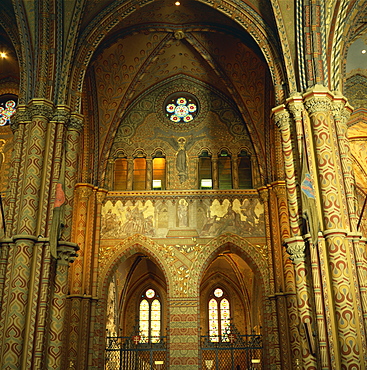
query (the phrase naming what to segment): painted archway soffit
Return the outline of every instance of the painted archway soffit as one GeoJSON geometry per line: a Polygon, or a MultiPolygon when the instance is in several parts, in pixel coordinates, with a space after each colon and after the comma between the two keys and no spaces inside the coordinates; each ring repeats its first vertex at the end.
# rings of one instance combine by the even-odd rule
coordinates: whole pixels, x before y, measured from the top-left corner
{"type": "MultiPolygon", "coordinates": [[[[85,72],[96,49],[105,40],[107,36],[120,22],[128,20],[128,16],[136,11],[136,8],[146,6],[150,1],[140,2],[133,0],[127,3],[113,3],[93,20],[89,26],[84,30],[79,41],[77,49],[76,62],[80,67],[75,69],[72,78],[72,90],[80,92],[85,72]]],[[[232,4],[226,3],[216,7],[223,13],[229,15],[249,33],[260,47],[268,64],[273,81],[278,93],[277,100],[282,99],[284,94],[282,90],[282,85],[285,79],[282,64],[282,59],[276,35],[272,31],[270,27],[264,23],[263,19],[246,4],[232,4]]],[[[80,104],[80,98],[77,93],[72,105],[75,110],[80,104]]]]}

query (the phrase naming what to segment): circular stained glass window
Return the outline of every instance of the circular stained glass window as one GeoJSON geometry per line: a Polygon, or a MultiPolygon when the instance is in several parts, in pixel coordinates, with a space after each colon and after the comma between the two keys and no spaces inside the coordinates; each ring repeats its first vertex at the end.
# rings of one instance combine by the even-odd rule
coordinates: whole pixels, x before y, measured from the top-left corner
{"type": "Polygon", "coordinates": [[[11,123],[10,119],[13,116],[16,111],[16,98],[13,100],[11,97],[10,99],[5,96],[3,96],[0,100],[0,126],[3,126],[11,123]]]}
{"type": "Polygon", "coordinates": [[[199,105],[197,100],[192,94],[181,92],[183,93],[179,93],[171,94],[165,101],[165,111],[166,117],[170,119],[173,123],[188,123],[194,120],[199,110],[199,105]]]}
{"type": "Polygon", "coordinates": [[[155,295],[155,291],[152,289],[148,289],[145,294],[146,294],[146,297],[149,298],[153,298],[155,295]]]}
{"type": "Polygon", "coordinates": [[[214,291],[214,295],[218,298],[222,297],[223,295],[223,290],[219,288],[216,288],[214,291]]]}

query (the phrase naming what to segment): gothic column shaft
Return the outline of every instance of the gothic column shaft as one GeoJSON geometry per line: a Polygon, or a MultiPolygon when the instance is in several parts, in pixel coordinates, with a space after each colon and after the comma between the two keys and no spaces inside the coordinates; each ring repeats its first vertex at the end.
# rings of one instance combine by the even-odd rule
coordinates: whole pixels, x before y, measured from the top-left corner
{"type": "Polygon", "coordinates": [[[299,327],[300,332],[304,334],[301,337],[302,342],[301,343],[303,364],[302,369],[319,369],[315,354],[317,349],[312,337],[312,328],[314,324],[314,321],[312,309],[312,303],[310,300],[311,295],[310,276],[310,271],[309,271],[306,263],[305,248],[305,243],[302,237],[294,237],[287,240],[287,250],[294,264],[295,270],[299,318],[300,318],[299,327]]]}
{"type": "Polygon", "coordinates": [[[64,243],[58,247],[58,257],[55,275],[55,279],[52,293],[50,315],[49,342],[48,344],[46,365],[47,369],[54,369],[54,370],[66,368],[65,363],[65,358],[63,364],[63,358],[65,354],[63,350],[65,345],[65,329],[64,329],[66,309],[66,297],[68,293],[68,275],[69,263],[74,261],[76,254],[75,252],[77,248],[74,244],[62,242],[64,243]]]}
{"type": "Polygon", "coordinates": [[[269,197],[269,188],[263,187],[259,189],[260,198],[264,206],[264,209],[266,237],[268,249],[268,259],[269,277],[269,281],[271,296],[268,300],[266,304],[266,308],[271,323],[269,326],[272,332],[269,334],[272,339],[271,343],[269,343],[270,348],[269,349],[270,356],[268,360],[268,364],[273,364],[277,367],[280,367],[281,363],[280,351],[278,323],[277,310],[277,305],[275,299],[276,285],[275,280],[273,256],[273,251],[274,246],[272,242],[272,238],[270,232],[270,224],[269,197]]]}
{"type": "Polygon", "coordinates": [[[73,113],[71,116],[67,126],[65,143],[66,141],[65,161],[66,159],[65,178],[64,188],[65,196],[64,214],[65,228],[63,232],[62,239],[67,241],[71,240],[73,207],[73,203],[75,187],[77,180],[78,158],[80,150],[80,136],[82,129],[83,116],[73,113]]]}
{"type": "MultiPolygon", "coordinates": [[[[294,270],[293,265],[286,251],[286,249],[281,246],[281,257],[283,269],[283,277],[284,281],[281,288],[285,295],[286,305],[287,323],[285,329],[289,330],[288,341],[290,348],[292,362],[291,366],[295,367],[296,359],[301,359],[300,346],[301,348],[298,326],[298,312],[296,292],[294,270]]],[[[281,240],[285,240],[290,237],[288,209],[287,204],[285,182],[278,182],[273,184],[274,191],[277,199],[277,207],[278,211],[275,216],[279,221],[279,227],[281,236],[281,240]]]]}
{"type": "Polygon", "coordinates": [[[350,227],[355,232],[357,224],[357,217],[355,211],[354,182],[352,163],[350,151],[349,141],[347,137],[347,118],[350,114],[350,110],[345,107],[345,101],[342,97],[334,101],[334,115],[336,132],[339,145],[340,158],[342,169],[345,188],[345,196],[347,204],[346,211],[348,211],[348,218],[350,222],[350,227]]]}
{"type": "Polygon", "coordinates": [[[364,326],[367,328],[367,268],[366,245],[366,239],[353,238],[353,246],[355,253],[356,268],[358,276],[362,305],[364,326]]]}
{"type": "Polygon", "coordinates": [[[323,293],[320,275],[321,274],[320,267],[320,262],[317,247],[312,245],[310,248],[310,254],[312,274],[313,286],[315,305],[316,321],[318,329],[317,331],[318,337],[318,343],[320,351],[320,360],[322,368],[324,370],[330,369],[330,351],[328,343],[327,330],[325,323],[325,317],[323,293]]]}
{"type": "Polygon", "coordinates": [[[73,239],[77,244],[79,248],[78,257],[73,264],[71,268],[71,277],[70,281],[71,287],[71,293],[69,297],[70,316],[72,319],[69,323],[69,338],[68,349],[69,361],[74,364],[75,368],[82,369],[86,368],[91,314],[91,303],[92,299],[91,292],[91,267],[94,241],[93,232],[94,222],[96,189],[90,184],[76,184],[75,209],[76,219],[74,223],[73,235],[73,239]]]}
{"type": "Polygon", "coordinates": [[[299,202],[296,183],[296,171],[295,160],[293,151],[294,147],[292,140],[290,121],[290,116],[283,105],[274,109],[274,115],[276,123],[281,132],[281,136],[283,155],[285,166],[285,172],[287,188],[287,193],[291,234],[293,236],[300,235],[300,231],[299,226],[300,226],[299,215],[299,202]]]}
{"type": "Polygon", "coordinates": [[[326,304],[330,306],[333,302],[339,346],[339,350],[335,350],[337,365],[339,353],[341,366],[349,367],[353,363],[359,366],[363,362],[362,353],[358,348],[362,346],[365,341],[361,332],[357,329],[359,319],[357,314],[358,298],[355,294],[353,284],[352,267],[346,237],[346,229],[349,224],[343,202],[344,187],[338,176],[338,150],[335,146],[333,135],[335,131],[331,108],[332,95],[323,89],[319,91],[315,89],[305,95],[305,105],[309,114],[315,146],[315,150],[321,202],[326,248],[328,255],[328,263],[330,267],[330,276],[332,287],[333,295],[326,304]]]}

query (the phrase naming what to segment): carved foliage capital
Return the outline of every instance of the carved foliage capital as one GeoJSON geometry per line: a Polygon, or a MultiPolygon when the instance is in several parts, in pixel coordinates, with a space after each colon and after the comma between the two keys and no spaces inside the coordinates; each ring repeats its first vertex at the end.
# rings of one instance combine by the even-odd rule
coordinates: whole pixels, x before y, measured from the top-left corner
{"type": "Polygon", "coordinates": [[[69,265],[69,263],[73,263],[76,258],[78,257],[77,253],[78,247],[73,245],[68,245],[62,244],[58,246],[57,251],[58,260],[58,264],[63,265],[69,265]]]}
{"type": "Polygon", "coordinates": [[[305,260],[305,250],[306,246],[304,242],[305,241],[298,240],[294,240],[292,241],[286,242],[286,249],[288,253],[290,256],[290,258],[295,264],[301,262],[305,260]]]}
{"type": "Polygon", "coordinates": [[[297,121],[302,119],[302,114],[304,110],[304,106],[302,102],[291,102],[290,104],[289,102],[288,108],[295,120],[297,120],[297,121]]]}
{"type": "Polygon", "coordinates": [[[46,118],[48,122],[49,121],[52,120],[54,116],[54,107],[48,104],[31,104],[28,109],[29,109],[29,114],[31,118],[38,116],[46,118]]]}
{"type": "Polygon", "coordinates": [[[332,104],[329,98],[322,96],[323,97],[314,96],[305,101],[305,107],[310,115],[311,114],[322,112],[330,112],[332,109],[332,104]]]}
{"type": "Polygon", "coordinates": [[[290,125],[290,118],[291,120],[290,113],[286,110],[285,109],[281,111],[274,114],[274,119],[277,126],[280,130],[285,130],[289,129],[290,125]]]}

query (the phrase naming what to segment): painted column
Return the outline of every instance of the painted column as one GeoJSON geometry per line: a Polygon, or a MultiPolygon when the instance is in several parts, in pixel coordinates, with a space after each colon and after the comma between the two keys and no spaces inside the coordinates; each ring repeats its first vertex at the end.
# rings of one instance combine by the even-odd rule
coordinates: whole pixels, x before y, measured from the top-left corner
{"type": "Polygon", "coordinates": [[[56,262],[56,267],[55,278],[52,291],[50,314],[50,325],[48,334],[49,338],[47,352],[46,369],[66,369],[65,358],[65,330],[66,298],[68,291],[68,274],[69,264],[73,262],[77,256],[76,252],[78,248],[74,243],[60,242],[57,250],[58,258],[56,262]]]}
{"type": "MultiPolygon", "coordinates": [[[[330,364],[329,360],[330,356],[330,351],[327,336],[326,320],[323,297],[323,294],[327,294],[325,286],[324,291],[321,282],[321,274],[319,253],[319,249],[321,249],[321,244],[317,246],[312,245],[312,238],[308,235],[304,237],[310,247],[310,257],[312,277],[312,282],[315,305],[315,310],[318,340],[320,352],[321,367],[324,369],[329,369],[330,364]]],[[[310,173],[314,173],[313,157],[311,144],[309,138],[308,127],[303,121],[303,115],[305,112],[305,108],[303,104],[303,98],[300,96],[293,96],[287,100],[288,107],[293,117],[296,129],[298,154],[299,162],[301,164],[306,161],[310,173]]]]}
{"type": "Polygon", "coordinates": [[[91,292],[91,264],[93,244],[93,228],[95,205],[95,189],[93,185],[89,184],[76,184],[75,205],[75,219],[73,231],[73,240],[79,248],[78,257],[74,262],[71,268],[70,289],[70,295],[67,297],[69,301],[70,319],[68,323],[69,328],[68,345],[68,361],[70,366],[75,369],[87,369],[86,365],[89,343],[89,327],[91,312],[91,303],[92,299],[91,292]]]}
{"type": "Polygon", "coordinates": [[[366,347],[366,343],[364,331],[360,330],[360,317],[358,313],[358,297],[354,288],[354,281],[352,261],[346,236],[349,224],[343,198],[344,191],[343,182],[343,176],[339,166],[339,149],[337,145],[335,124],[332,113],[332,106],[333,96],[324,86],[316,86],[304,95],[305,106],[308,112],[315,146],[315,151],[324,231],[323,231],[327,253],[328,266],[324,268],[330,268],[330,279],[333,295],[325,304],[335,308],[335,319],[339,348],[335,352],[335,362],[332,367],[349,368],[353,366],[358,369],[365,368],[364,350],[366,347]]]}
{"type": "MultiPolygon", "coordinates": [[[[281,287],[280,285],[278,294],[280,300],[284,299],[286,307],[286,314],[284,319],[287,319],[284,324],[287,334],[283,341],[287,344],[281,343],[282,353],[283,351],[284,345],[290,346],[289,353],[290,351],[291,364],[287,367],[291,369],[295,367],[297,360],[301,363],[301,345],[298,327],[298,311],[295,281],[294,270],[293,265],[286,250],[283,246],[279,246],[281,257],[282,273],[283,277],[281,287]]],[[[281,181],[271,184],[277,199],[277,208],[278,212],[275,215],[279,223],[280,235],[280,240],[285,240],[289,238],[289,220],[286,193],[286,187],[285,182],[281,181]]],[[[279,315],[283,315],[282,311],[279,315]]]]}
{"type": "Polygon", "coordinates": [[[146,190],[151,190],[152,188],[153,169],[153,160],[150,156],[146,158],[146,190]]]}
{"type": "MultiPolygon", "coordinates": [[[[306,249],[305,243],[302,237],[291,237],[286,241],[287,245],[287,250],[294,265],[296,281],[298,306],[299,316],[300,320],[299,325],[299,330],[301,334],[302,363],[302,369],[320,369],[316,359],[317,344],[314,340],[312,334],[314,326],[314,320],[312,310],[310,278],[311,279],[306,262],[305,247],[306,249]]],[[[296,363],[296,365],[301,365],[301,364],[296,363]]]]}
{"type": "Polygon", "coordinates": [[[54,189],[59,178],[60,172],[65,121],[57,113],[51,102],[43,99],[34,99],[26,106],[21,106],[15,125],[15,148],[12,163],[14,165],[10,180],[10,191],[6,202],[7,208],[7,233],[9,249],[6,277],[4,281],[4,304],[0,317],[0,366],[12,369],[37,369],[44,366],[45,349],[49,316],[50,286],[51,259],[48,236],[52,217],[50,215],[53,208],[54,189]]]}
{"type": "MultiPolygon", "coordinates": [[[[217,155],[213,155],[212,158],[212,173],[213,189],[219,189],[219,182],[218,165],[218,159],[217,155]]],[[[201,183],[200,185],[199,183],[199,189],[200,187],[201,183]]]]}
{"type": "Polygon", "coordinates": [[[131,190],[133,189],[133,185],[134,167],[134,159],[132,158],[128,158],[127,160],[128,164],[127,168],[128,172],[127,177],[127,190],[131,190]]]}
{"type": "Polygon", "coordinates": [[[281,366],[279,335],[280,334],[278,328],[279,326],[277,314],[276,293],[276,286],[274,268],[274,260],[273,249],[274,247],[270,231],[269,189],[266,186],[259,189],[260,199],[264,206],[265,227],[266,233],[266,238],[268,249],[268,257],[269,279],[270,294],[266,302],[265,310],[270,320],[269,328],[271,329],[271,333],[268,334],[271,339],[270,343],[268,343],[269,347],[269,358],[267,359],[271,369],[279,369],[281,366]]]}

